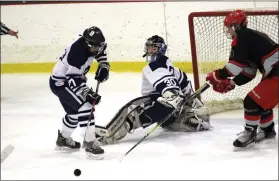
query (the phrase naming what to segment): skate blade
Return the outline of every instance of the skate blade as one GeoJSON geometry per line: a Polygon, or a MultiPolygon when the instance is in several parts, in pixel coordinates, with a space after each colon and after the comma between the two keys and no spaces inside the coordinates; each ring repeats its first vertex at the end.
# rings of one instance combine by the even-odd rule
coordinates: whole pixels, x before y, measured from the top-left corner
{"type": "Polygon", "coordinates": [[[86,157],[89,159],[100,160],[104,158],[104,154],[98,154],[98,155],[90,153],[86,153],[86,157]]]}
{"type": "Polygon", "coordinates": [[[255,147],[256,143],[254,142],[251,143],[244,147],[234,147],[233,151],[235,152],[248,150],[254,147],[255,147]]]}
{"type": "Polygon", "coordinates": [[[56,146],[55,149],[56,151],[63,152],[76,152],[81,150],[79,148],[73,149],[68,147],[64,147],[56,146]]]}

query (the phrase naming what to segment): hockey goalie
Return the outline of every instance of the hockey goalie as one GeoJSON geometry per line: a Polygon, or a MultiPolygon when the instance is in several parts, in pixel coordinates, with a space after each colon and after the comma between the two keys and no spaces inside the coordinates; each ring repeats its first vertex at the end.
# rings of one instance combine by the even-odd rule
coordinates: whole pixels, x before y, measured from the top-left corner
{"type": "Polygon", "coordinates": [[[210,119],[209,110],[198,98],[189,103],[184,103],[183,98],[192,95],[193,91],[190,80],[188,80],[186,73],[176,67],[174,67],[169,59],[165,54],[167,49],[164,39],[156,34],[154,36],[150,37],[145,44],[145,53],[142,57],[146,57],[148,64],[142,69],[142,97],[135,98],[122,107],[109,123],[105,126],[100,126],[96,125],[96,133],[99,141],[103,144],[112,144],[124,138],[128,133],[132,133],[139,128],[145,128],[155,123],[157,123],[168,117],[175,108],[178,113],[172,116],[160,126],[164,129],[167,129],[173,131],[186,131],[188,132],[209,130],[211,128],[209,120],[210,119]]]}

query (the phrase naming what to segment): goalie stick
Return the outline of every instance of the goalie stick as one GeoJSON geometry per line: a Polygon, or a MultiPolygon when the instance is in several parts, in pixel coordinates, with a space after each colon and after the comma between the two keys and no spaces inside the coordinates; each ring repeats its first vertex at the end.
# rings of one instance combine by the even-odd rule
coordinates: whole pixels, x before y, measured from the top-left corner
{"type": "Polygon", "coordinates": [[[6,146],[1,153],[1,164],[6,160],[13,151],[14,150],[14,146],[9,144],[9,145],[6,146]]]}
{"type": "MultiPolygon", "coordinates": [[[[164,119],[162,121],[158,122],[158,124],[154,127],[143,137],[129,150],[120,158],[119,162],[121,162],[128,154],[144,140],[153,132],[161,125],[164,123],[177,112],[177,109],[175,109],[164,119]]],[[[187,96],[187,101],[185,98],[186,98],[185,96],[183,102],[182,100],[180,107],[181,106],[187,103],[192,101],[196,98],[202,93],[207,90],[210,86],[210,84],[208,83],[206,83],[196,91],[195,92],[195,93],[188,97],[187,96]]]]}

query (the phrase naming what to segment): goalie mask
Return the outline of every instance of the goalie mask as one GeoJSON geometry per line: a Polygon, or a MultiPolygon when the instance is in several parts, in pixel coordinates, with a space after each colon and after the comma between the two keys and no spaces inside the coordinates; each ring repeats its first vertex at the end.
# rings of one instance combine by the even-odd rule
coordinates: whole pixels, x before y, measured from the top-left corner
{"type": "Polygon", "coordinates": [[[157,35],[153,35],[155,36],[150,37],[145,44],[144,50],[145,54],[142,56],[147,58],[145,59],[149,62],[157,61],[156,60],[159,55],[164,55],[166,53],[167,47],[163,38],[157,35]]]}
{"type": "Polygon", "coordinates": [[[104,37],[102,32],[98,27],[94,26],[89,28],[84,31],[82,36],[84,37],[86,46],[89,48],[90,52],[97,54],[98,54],[104,50],[106,48],[105,37],[104,37]]]}

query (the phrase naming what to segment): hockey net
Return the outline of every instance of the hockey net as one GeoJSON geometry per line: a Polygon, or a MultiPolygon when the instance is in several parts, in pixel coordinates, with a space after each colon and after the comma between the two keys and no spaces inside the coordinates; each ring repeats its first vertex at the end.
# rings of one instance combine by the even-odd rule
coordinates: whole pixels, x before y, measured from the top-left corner
{"type": "MultiPolygon", "coordinates": [[[[196,90],[205,82],[205,78],[208,73],[219,68],[221,68],[228,62],[231,46],[231,40],[227,38],[223,30],[223,23],[225,16],[231,11],[216,11],[214,12],[194,12],[190,14],[188,18],[191,47],[193,69],[195,88],[196,90]]],[[[261,79],[261,74],[258,73],[255,79],[245,85],[238,87],[238,86],[233,90],[225,94],[221,94],[216,92],[211,89],[204,92],[201,96],[202,101],[210,108],[212,114],[216,113],[229,111],[243,108],[243,100],[247,93],[256,86],[261,79]]],[[[248,20],[248,27],[257,30],[262,31],[269,35],[274,40],[278,43],[278,10],[247,10],[246,13],[248,20]]]]}

